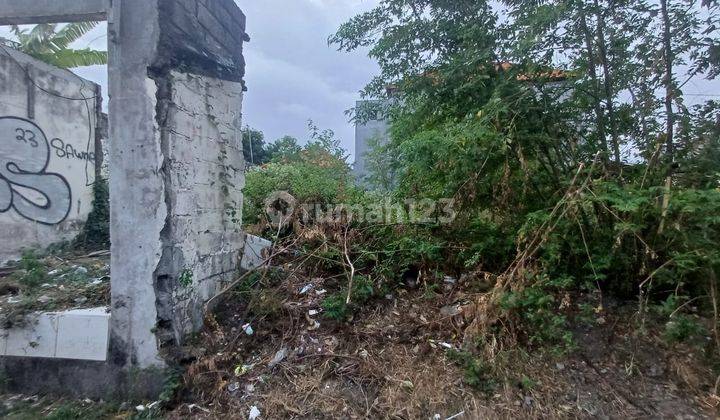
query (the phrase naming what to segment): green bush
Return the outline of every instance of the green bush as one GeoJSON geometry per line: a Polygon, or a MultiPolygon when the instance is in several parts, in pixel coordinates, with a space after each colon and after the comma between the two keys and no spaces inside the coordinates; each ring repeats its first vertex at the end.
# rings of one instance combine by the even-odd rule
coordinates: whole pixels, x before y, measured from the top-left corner
{"type": "Polygon", "coordinates": [[[34,251],[25,251],[22,256],[18,267],[22,270],[18,279],[21,284],[30,288],[37,287],[45,283],[48,277],[46,269],[36,255],[34,251]]]}

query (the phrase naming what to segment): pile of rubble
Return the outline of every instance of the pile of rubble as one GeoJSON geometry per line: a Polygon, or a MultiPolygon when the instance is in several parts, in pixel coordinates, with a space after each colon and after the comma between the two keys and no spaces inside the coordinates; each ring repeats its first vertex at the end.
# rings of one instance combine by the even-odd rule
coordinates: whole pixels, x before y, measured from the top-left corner
{"type": "Polygon", "coordinates": [[[75,309],[108,306],[110,299],[110,279],[109,252],[101,251],[82,256],[68,255],[51,255],[39,257],[31,253],[25,254],[21,260],[12,262],[0,270],[0,329],[23,325],[29,314],[36,312],[51,312],[75,309]]]}

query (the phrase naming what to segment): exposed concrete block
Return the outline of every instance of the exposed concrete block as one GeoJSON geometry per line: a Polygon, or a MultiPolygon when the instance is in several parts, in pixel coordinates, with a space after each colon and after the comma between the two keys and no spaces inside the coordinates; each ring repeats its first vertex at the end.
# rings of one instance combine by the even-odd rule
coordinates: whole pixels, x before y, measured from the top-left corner
{"type": "Polygon", "coordinates": [[[58,332],[55,358],[82,360],[105,361],[107,357],[109,338],[109,329],[110,315],[105,308],[77,310],[61,313],[58,324],[58,332]]]}
{"type": "Polygon", "coordinates": [[[246,235],[245,244],[241,265],[241,269],[250,270],[260,267],[268,256],[264,251],[270,249],[272,245],[272,242],[262,238],[252,235],[246,235]]]}
{"type": "Polygon", "coordinates": [[[28,318],[28,324],[21,327],[13,328],[9,330],[0,330],[0,347],[2,356],[42,358],[56,358],[74,360],[107,361],[110,315],[105,308],[96,308],[53,313],[40,313],[28,318]]]}
{"type": "Polygon", "coordinates": [[[33,319],[28,319],[29,324],[22,328],[15,328],[4,331],[4,335],[7,335],[7,342],[5,356],[20,356],[29,357],[52,358],[55,356],[57,338],[59,315],[54,313],[37,314],[33,319]]]}

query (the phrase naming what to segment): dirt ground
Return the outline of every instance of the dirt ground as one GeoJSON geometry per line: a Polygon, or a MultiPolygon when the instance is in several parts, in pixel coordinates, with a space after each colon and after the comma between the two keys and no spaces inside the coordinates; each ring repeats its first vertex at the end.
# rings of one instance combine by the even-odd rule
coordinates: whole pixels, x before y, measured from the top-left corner
{"type": "Polygon", "coordinates": [[[457,286],[445,285],[444,290],[409,289],[401,288],[367,305],[346,324],[324,318],[320,304],[327,293],[338,285],[332,280],[301,278],[289,266],[280,278],[228,297],[208,323],[208,327],[188,349],[189,364],[179,405],[166,415],[171,418],[219,418],[229,416],[247,417],[257,409],[262,418],[387,418],[400,419],[549,418],[711,418],[719,415],[715,376],[702,340],[682,345],[670,345],[650,327],[640,335],[635,317],[636,303],[617,303],[594,322],[574,325],[575,350],[562,354],[551,348],[532,349],[521,347],[499,351],[492,360],[482,360],[462,350],[464,324],[463,305],[471,299],[457,286]]]}
{"type": "Polygon", "coordinates": [[[715,357],[708,354],[710,337],[701,337],[682,344],[670,344],[660,335],[661,326],[649,319],[643,332],[638,328],[637,302],[606,302],[606,310],[593,319],[573,323],[574,348],[564,352],[556,347],[519,345],[511,348],[498,348],[492,357],[479,357],[463,350],[467,305],[474,298],[457,283],[397,288],[368,302],[347,321],[330,320],[321,303],[347,280],[343,278],[325,279],[302,275],[290,264],[278,272],[249,279],[226,297],[207,320],[207,326],[176,356],[184,367],[175,394],[159,402],[114,402],[70,401],[28,396],[4,396],[0,416],[7,418],[231,418],[364,419],[591,418],[718,418],[720,403],[717,393],[715,357]]]}

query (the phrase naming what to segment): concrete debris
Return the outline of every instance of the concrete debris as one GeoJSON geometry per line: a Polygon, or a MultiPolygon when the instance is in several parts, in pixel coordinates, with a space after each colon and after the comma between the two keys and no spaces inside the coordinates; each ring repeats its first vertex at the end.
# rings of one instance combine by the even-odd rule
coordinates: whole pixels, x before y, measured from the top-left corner
{"type": "Polygon", "coordinates": [[[257,406],[252,406],[249,413],[248,420],[255,420],[260,417],[261,413],[257,406]]]}

